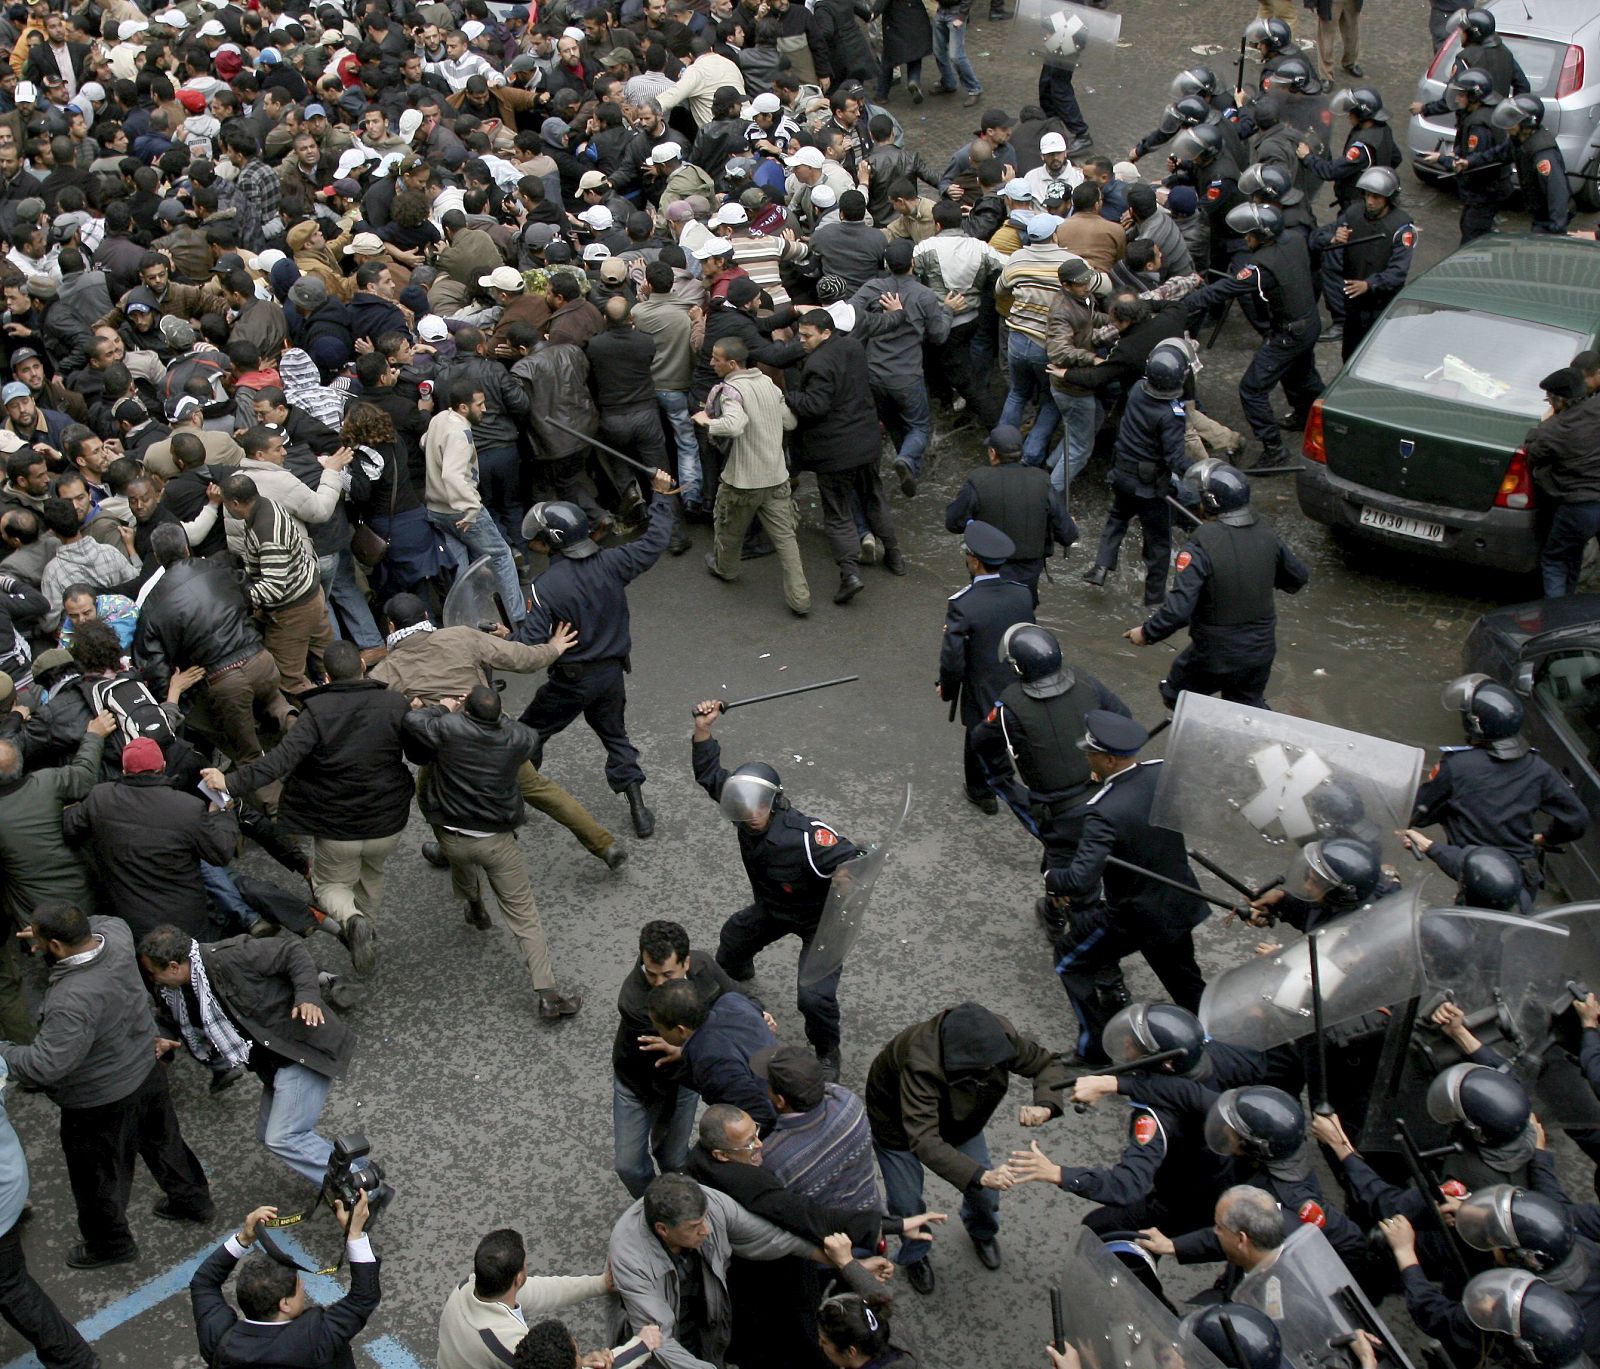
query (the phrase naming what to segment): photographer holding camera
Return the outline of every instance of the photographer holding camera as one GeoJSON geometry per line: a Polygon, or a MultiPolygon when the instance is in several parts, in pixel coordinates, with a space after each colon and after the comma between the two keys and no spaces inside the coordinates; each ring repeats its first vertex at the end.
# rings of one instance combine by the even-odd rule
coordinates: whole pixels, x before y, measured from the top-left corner
{"type": "Polygon", "coordinates": [[[327,1307],[311,1307],[298,1269],[272,1247],[250,1256],[262,1224],[278,1215],[275,1207],[260,1207],[249,1214],[241,1230],[204,1261],[189,1283],[200,1353],[212,1369],[355,1369],[351,1344],[380,1304],[379,1263],[363,1230],[369,1217],[368,1193],[363,1189],[351,1209],[336,1200],[334,1212],[346,1236],[346,1255],[351,1267],[351,1289],[339,1302],[327,1307]],[[242,1262],[235,1287],[240,1313],[234,1313],[221,1292],[232,1270],[242,1262]]]}

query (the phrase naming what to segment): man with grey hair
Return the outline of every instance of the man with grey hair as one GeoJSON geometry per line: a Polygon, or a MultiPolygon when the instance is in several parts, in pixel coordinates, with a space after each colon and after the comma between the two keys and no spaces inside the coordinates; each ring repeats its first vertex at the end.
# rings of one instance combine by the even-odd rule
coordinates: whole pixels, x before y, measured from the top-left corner
{"type": "Polygon", "coordinates": [[[1215,1204],[1213,1227],[1171,1238],[1153,1227],[1139,1231],[1138,1244],[1154,1255],[1174,1255],[1180,1263],[1201,1262],[1214,1256],[1214,1249],[1203,1251],[1200,1246],[1218,1246],[1230,1266],[1219,1286],[1227,1297],[1244,1276],[1275,1259],[1289,1231],[1299,1224],[1298,1216],[1286,1212],[1268,1191],[1245,1183],[1225,1189],[1215,1204]]]}

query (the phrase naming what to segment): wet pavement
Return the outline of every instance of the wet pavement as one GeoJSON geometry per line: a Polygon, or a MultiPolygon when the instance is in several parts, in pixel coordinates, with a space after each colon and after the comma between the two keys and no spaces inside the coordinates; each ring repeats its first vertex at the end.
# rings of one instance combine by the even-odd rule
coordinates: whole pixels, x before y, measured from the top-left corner
{"type": "MultiPolygon", "coordinates": [[[[942,508],[979,452],[980,433],[943,429],[920,494],[892,500],[911,570],[905,580],[868,566],[866,592],[839,610],[812,483],[802,486],[803,544],[816,607],[806,622],[787,614],[774,560],[748,563],[737,586],[712,581],[700,564],[708,530],[695,529],[696,552],[664,561],[634,585],[630,726],[645,762],[658,831],[615,876],[540,816],[522,834],[559,977],[587,995],[579,1018],[544,1028],[505,930],[468,930],[444,874],[420,861],[423,826],[415,817],[390,865],[378,970],[368,1002],[349,1016],[363,1037],[351,1078],[332,1092],[324,1133],[364,1130],[401,1195],[376,1228],[386,1295],[356,1361],[389,1369],[433,1362],[438,1310],[483,1231],[510,1224],[525,1233],[533,1273],[599,1273],[609,1227],[628,1201],[609,1164],[612,1006],[644,920],[675,917],[710,954],[722,919],[748,899],[733,834],[689,774],[690,707],[700,697],[745,695],[854,672],[860,683],[731,715],[718,728],[729,764],[761,758],[777,766],[796,805],[866,842],[884,834],[909,781],[913,808],[843,982],[844,1082],[860,1088],[874,1051],[904,1025],[973,996],[1056,1048],[1069,1048],[1076,1030],[1031,911],[1038,847],[1009,816],[985,818],[962,798],[958,730],[933,692],[944,597],[965,582],[955,540],[942,530],[942,508]]],[[[1437,698],[1474,615],[1528,587],[1376,552],[1351,563],[1296,511],[1291,478],[1257,482],[1257,504],[1314,571],[1308,590],[1280,603],[1280,649],[1270,697],[1280,709],[1432,748],[1457,737],[1437,698]]],[[[260,1202],[299,1209],[312,1195],[254,1143],[256,1087],[248,1080],[213,1098],[201,1069],[180,1061],[171,1072],[186,1135],[211,1172],[220,1216],[214,1231],[159,1222],[146,1215],[156,1191],[141,1171],[131,1209],[142,1252],[137,1264],[85,1275],[61,1263],[76,1234],[50,1103],[11,1089],[6,1100],[32,1164],[34,1212],[24,1237],[33,1272],[73,1319],[92,1318],[105,1364],[153,1369],[197,1363],[182,1270],[260,1202]]],[[[901,1287],[897,1307],[932,1367],[1042,1364],[1049,1323],[1046,1293],[1085,1203],[1033,1185],[1002,1198],[1003,1271],[986,1272],[954,1219],[935,1247],[939,1289],[928,1299],[901,1287]]],[[[1115,158],[1155,121],[1173,71],[1202,59],[1230,72],[1239,29],[1254,7],[1139,1],[1123,9],[1123,46],[1113,67],[1084,71],[1078,82],[1099,150],[1115,158]]],[[[1148,723],[1161,716],[1156,684],[1180,642],[1136,650],[1118,635],[1141,618],[1135,537],[1119,572],[1098,592],[1081,583],[1086,548],[1053,563],[1039,613],[1075,660],[1122,694],[1148,723]]],[[[1425,8],[1369,7],[1362,28],[1367,76],[1401,109],[1428,54],[1425,8]]],[[[1034,1136],[1056,1160],[1110,1164],[1121,1151],[1126,1117],[1103,1109],[1023,1133],[1011,1108],[989,1130],[996,1157],[1034,1136]]],[[[990,103],[1012,110],[1033,99],[1035,68],[1013,28],[976,19],[971,48],[990,103]]],[[[548,746],[546,768],[620,833],[627,829],[626,804],[605,789],[600,747],[581,724],[548,746]]],[[[1207,357],[1201,395],[1222,421],[1243,428],[1233,387],[1248,355],[1248,333],[1237,317],[1207,357]]],[[[898,92],[892,106],[937,164],[976,122],[950,98],[914,108],[898,92]]],[[[790,943],[762,954],[755,986],[790,1040],[800,1040],[790,943]]],[[[1422,229],[1418,270],[1455,245],[1454,206],[1403,175],[1422,229]]],[[[1203,966],[1212,973],[1244,957],[1250,939],[1217,919],[1200,932],[1203,966]]],[[[1099,459],[1074,490],[1075,514],[1091,547],[1106,507],[1099,459]]],[[[318,1256],[334,1251],[331,1223],[321,1216],[296,1234],[318,1256]]],[[[585,1350],[602,1342],[598,1306],[571,1314],[585,1350]]],[[[347,969],[342,947],[320,935],[312,945],[327,968],[347,969]]],[[[955,1213],[953,1191],[930,1178],[928,1206],[955,1213]]],[[[1127,971],[1136,995],[1157,991],[1142,961],[1127,971]]],[[[22,1352],[15,1335],[0,1329],[0,1368],[22,1352]]],[[[1184,1294],[1210,1281],[1199,1268],[1171,1279],[1184,1294]]],[[[507,701],[520,707],[533,684],[513,677],[507,701]]],[[[1336,346],[1322,347],[1325,377],[1336,369],[1336,346]]]]}

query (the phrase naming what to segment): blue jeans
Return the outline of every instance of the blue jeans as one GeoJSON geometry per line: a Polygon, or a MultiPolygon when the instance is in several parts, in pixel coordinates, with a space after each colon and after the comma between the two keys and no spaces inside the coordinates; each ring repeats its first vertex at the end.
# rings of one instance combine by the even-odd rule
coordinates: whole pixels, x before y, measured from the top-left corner
{"type": "MultiPolygon", "coordinates": [[[[912,1152],[884,1148],[875,1143],[874,1147],[884,1182],[888,1212],[899,1217],[914,1216],[926,1210],[923,1194],[923,1166],[912,1152]]],[[[998,1233],[999,1192],[981,1188],[975,1196],[964,1196],[959,1215],[970,1236],[977,1241],[993,1239],[998,1233]]],[[[955,1148],[987,1170],[992,1166],[985,1133],[981,1132],[955,1148]]],[[[931,1243],[903,1239],[894,1260],[901,1265],[914,1263],[929,1256],[931,1243]]]]}
{"type": "Polygon", "coordinates": [[[910,466],[914,475],[920,476],[923,456],[928,448],[931,435],[931,411],[926,384],[921,379],[902,384],[877,383],[871,387],[879,418],[897,445],[897,458],[910,466]]]}
{"type": "Polygon", "coordinates": [[[940,10],[932,18],[932,36],[934,56],[944,85],[953,90],[957,85],[957,73],[964,91],[972,94],[981,93],[982,87],[966,53],[967,25],[956,27],[953,22],[957,15],[940,10]]]}
{"type": "Polygon", "coordinates": [[[488,556],[499,582],[500,592],[513,627],[526,616],[526,601],[511,552],[489,512],[481,508],[472,524],[465,530],[458,530],[454,514],[428,511],[428,519],[444,536],[458,571],[463,571],[476,558],[488,556]]]}
{"type": "Polygon", "coordinates": [[[522,545],[521,525],[526,511],[520,495],[521,475],[521,461],[517,446],[479,449],[479,487],[486,506],[491,512],[508,546],[515,549],[522,545]]]}
{"type": "Polygon", "coordinates": [[[1582,569],[1584,551],[1589,540],[1600,534],[1600,502],[1560,503],[1555,513],[1540,555],[1540,566],[1545,596],[1551,598],[1567,596],[1575,591],[1582,569]]]}
{"type": "Polygon", "coordinates": [[[201,861],[200,872],[210,906],[210,920],[223,930],[223,935],[232,935],[241,930],[246,930],[260,920],[260,916],[242,897],[225,867],[201,861]]]}
{"type": "Polygon", "coordinates": [[[1063,492],[1086,466],[1092,454],[1094,437],[1098,426],[1097,402],[1092,395],[1072,395],[1052,386],[1051,398],[1061,416],[1066,459],[1061,461],[1059,448],[1052,465],[1052,488],[1063,492]]]}
{"type": "Polygon", "coordinates": [[[313,1183],[320,1185],[332,1152],[332,1144],[315,1131],[331,1086],[329,1079],[301,1065],[293,1064],[279,1069],[263,1090],[258,1115],[257,1139],[293,1170],[313,1183]]]}
{"type": "Polygon", "coordinates": [[[384,645],[384,639],[372,617],[369,606],[356,580],[354,558],[347,548],[339,554],[317,557],[328,611],[328,617],[335,636],[346,637],[363,650],[384,645]]]}
{"type": "MultiPolygon", "coordinates": [[[[893,81],[895,68],[887,64],[880,64],[880,72],[877,83],[876,96],[879,101],[887,100],[893,81]]],[[[922,77],[922,58],[904,63],[907,84],[920,86],[922,77]]]]}
{"type": "Polygon", "coordinates": [[[685,504],[699,504],[702,499],[702,469],[696,428],[691,419],[693,409],[687,391],[657,390],[656,397],[661,408],[666,415],[673,434],[677,456],[677,480],[680,487],[680,496],[685,504]]]}
{"type": "Polygon", "coordinates": [[[659,1122],[634,1092],[614,1073],[613,1088],[614,1169],[632,1197],[640,1198],[658,1173],[679,1172],[685,1165],[692,1139],[699,1096],[690,1089],[680,1087],[673,1110],[659,1122]]]}
{"type": "Polygon", "coordinates": [[[1049,357],[1044,346],[1023,332],[1012,329],[1007,346],[1010,369],[1010,385],[999,424],[1020,427],[1029,402],[1037,399],[1037,418],[1023,443],[1022,463],[1031,466],[1042,466],[1046,464],[1060,415],[1053,398],[1047,369],[1049,357]]]}

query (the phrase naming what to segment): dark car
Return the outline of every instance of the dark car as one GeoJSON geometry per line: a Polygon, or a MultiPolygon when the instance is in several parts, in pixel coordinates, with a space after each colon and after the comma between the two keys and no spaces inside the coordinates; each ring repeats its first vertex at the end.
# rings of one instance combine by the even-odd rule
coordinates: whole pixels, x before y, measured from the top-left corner
{"type": "Polygon", "coordinates": [[[1546,408],[1539,381],[1593,345],[1600,326],[1600,253],[1590,241],[1527,234],[1491,235],[1473,241],[1406,285],[1314,406],[1307,422],[1297,486],[1301,510],[1345,538],[1517,573],[1531,572],[1537,564],[1533,482],[1520,444],[1546,408]]]}
{"type": "MultiPolygon", "coordinates": [[[[1522,698],[1526,712],[1523,734],[1572,785],[1591,814],[1600,813],[1600,595],[1583,594],[1516,605],[1482,615],[1474,625],[1463,648],[1463,667],[1470,672],[1482,672],[1510,687],[1522,698]]],[[[1600,897],[1600,826],[1592,825],[1584,838],[1548,858],[1548,872],[1573,900],[1600,897]]]]}

